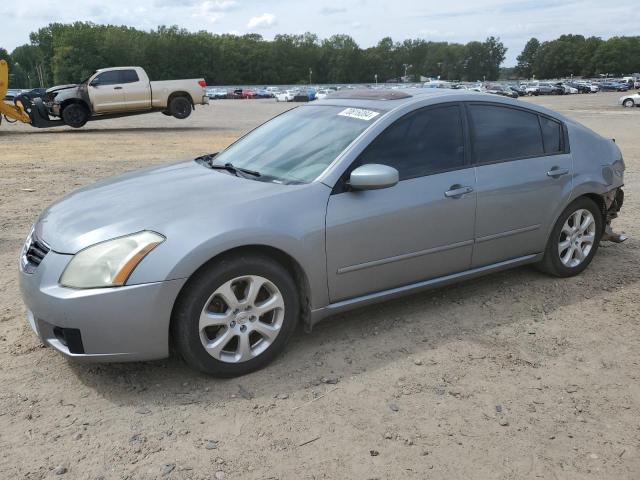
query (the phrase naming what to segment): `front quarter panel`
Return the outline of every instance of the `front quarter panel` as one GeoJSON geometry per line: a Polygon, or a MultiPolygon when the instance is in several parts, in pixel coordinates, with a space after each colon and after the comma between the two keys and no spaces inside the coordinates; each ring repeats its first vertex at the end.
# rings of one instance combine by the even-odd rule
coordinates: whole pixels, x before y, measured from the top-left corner
{"type": "Polygon", "coordinates": [[[325,253],[325,219],[327,202],[331,191],[327,186],[318,182],[313,184],[284,186],[281,193],[251,201],[233,208],[204,204],[199,212],[191,212],[183,219],[177,219],[161,232],[167,239],[147,256],[136,269],[128,281],[128,285],[187,278],[214,257],[235,248],[251,246],[268,246],[282,251],[294,259],[308,276],[313,309],[325,306],[328,302],[325,253]]]}

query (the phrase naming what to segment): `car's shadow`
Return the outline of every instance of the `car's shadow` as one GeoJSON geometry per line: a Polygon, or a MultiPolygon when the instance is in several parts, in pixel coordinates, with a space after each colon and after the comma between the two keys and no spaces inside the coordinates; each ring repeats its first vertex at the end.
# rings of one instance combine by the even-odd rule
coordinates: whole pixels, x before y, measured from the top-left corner
{"type": "Polygon", "coordinates": [[[551,322],[555,311],[589,299],[603,298],[640,279],[640,271],[627,269],[623,275],[616,267],[622,263],[637,262],[640,243],[632,239],[623,245],[606,244],[602,246],[592,265],[581,275],[566,280],[547,276],[530,267],[523,267],[364,308],[336,316],[317,325],[310,336],[298,330],[285,352],[267,368],[240,378],[222,380],[208,377],[193,371],[175,356],[165,361],[123,364],[83,364],[67,361],[70,367],[84,384],[116,404],[170,406],[198,403],[210,404],[237,398],[271,398],[278,394],[291,394],[317,384],[324,377],[331,382],[385,366],[399,359],[410,357],[428,360],[431,351],[454,340],[493,345],[485,333],[502,325],[522,323],[522,329],[534,322],[551,322]]]}

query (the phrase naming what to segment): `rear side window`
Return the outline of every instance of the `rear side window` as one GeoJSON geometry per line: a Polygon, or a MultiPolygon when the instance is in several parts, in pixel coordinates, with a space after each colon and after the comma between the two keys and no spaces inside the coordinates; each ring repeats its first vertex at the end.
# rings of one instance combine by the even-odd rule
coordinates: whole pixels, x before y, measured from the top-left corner
{"type": "Polygon", "coordinates": [[[119,71],[115,70],[104,72],[99,74],[93,81],[98,83],[101,85],[111,85],[121,83],[120,78],[119,71]]]}
{"type": "Polygon", "coordinates": [[[562,128],[560,123],[548,118],[540,116],[540,124],[541,126],[544,144],[544,149],[546,154],[555,154],[563,151],[562,138],[562,128]]]}
{"type": "Polygon", "coordinates": [[[545,155],[538,115],[522,110],[500,106],[471,104],[469,109],[473,130],[472,142],[476,163],[490,163],[529,157],[545,155]]]}
{"type": "Polygon", "coordinates": [[[358,164],[384,164],[397,169],[401,180],[427,175],[464,166],[464,142],[461,112],[457,105],[424,109],[410,114],[398,120],[379,135],[363,153],[359,160],[358,164]]]}
{"type": "Polygon", "coordinates": [[[121,77],[121,83],[131,83],[138,82],[139,78],[137,72],[134,70],[122,70],[120,71],[121,77]]]}

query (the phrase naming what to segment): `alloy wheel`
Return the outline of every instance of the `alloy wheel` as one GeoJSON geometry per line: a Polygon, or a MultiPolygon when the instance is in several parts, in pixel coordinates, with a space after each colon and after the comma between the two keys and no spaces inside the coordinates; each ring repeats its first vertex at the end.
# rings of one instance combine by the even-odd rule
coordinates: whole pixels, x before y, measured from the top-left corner
{"type": "Polygon", "coordinates": [[[260,355],[273,343],[280,332],[284,320],[285,306],[282,294],[274,283],[263,277],[255,275],[248,275],[229,280],[215,290],[205,304],[200,316],[199,325],[200,340],[207,353],[217,360],[229,363],[236,363],[248,361],[260,355]]]}
{"type": "Polygon", "coordinates": [[[558,252],[562,263],[567,267],[574,268],[581,264],[588,256],[592,249],[595,241],[596,227],[596,223],[593,215],[589,210],[583,209],[579,209],[569,216],[563,226],[560,235],[558,243],[558,252]]]}

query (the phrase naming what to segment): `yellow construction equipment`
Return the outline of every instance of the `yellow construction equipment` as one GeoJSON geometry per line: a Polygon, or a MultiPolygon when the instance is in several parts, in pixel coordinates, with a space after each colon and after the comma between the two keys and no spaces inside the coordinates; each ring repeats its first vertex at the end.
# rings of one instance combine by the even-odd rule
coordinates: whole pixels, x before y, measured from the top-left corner
{"type": "Polygon", "coordinates": [[[4,60],[0,60],[0,115],[4,116],[7,121],[20,121],[24,123],[31,123],[31,116],[26,112],[24,107],[20,100],[15,101],[13,106],[4,102],[4,99],[7,93],[8,87],[8,63],[4,60]]]}

